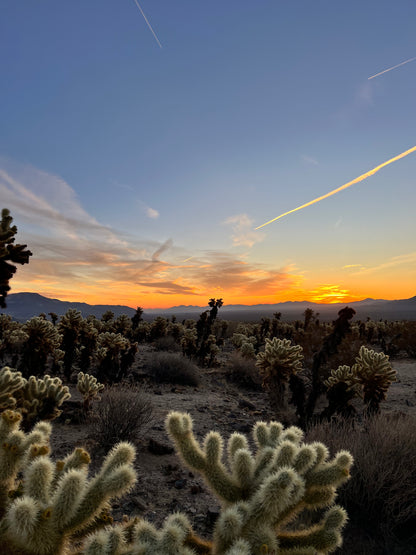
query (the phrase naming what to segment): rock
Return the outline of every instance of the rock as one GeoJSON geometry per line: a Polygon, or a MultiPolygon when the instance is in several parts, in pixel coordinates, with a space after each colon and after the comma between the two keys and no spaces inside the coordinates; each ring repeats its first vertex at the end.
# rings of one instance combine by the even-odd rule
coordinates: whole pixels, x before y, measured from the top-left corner
{"type": "Polygon", "coordinates": [[[246,399],[242,398],[243,399],[240,399],[238,404],[240,408],[246,408],[250,410],[256,410],[256,406],[250,401],[246,399]]]}
{"type": "Polygon", "coordinates": [[[152,438],[149,438],[148,447],[148,451],[153,454],[156,455],[160,456],[170,454],[172,454],[174,451],[173,447],[164,444],[152,438]]]}

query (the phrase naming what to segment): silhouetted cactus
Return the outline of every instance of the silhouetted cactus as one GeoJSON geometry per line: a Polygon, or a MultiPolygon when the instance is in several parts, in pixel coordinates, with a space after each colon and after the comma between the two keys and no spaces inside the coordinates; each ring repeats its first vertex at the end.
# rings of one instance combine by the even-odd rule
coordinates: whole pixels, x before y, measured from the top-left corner
{"type": "Polygon", "coordinates": [[[33,317],[22,326],[22,330],[27,334],[27,339],[25,343],[19,367],[25,377],[32,375],[37,375],[46,369],[48,357],[56,354],[60,356],[64,353],[55,353],[60,348],[62,336],[58,332],[56,328],[51,322],[39,317],[33,317]]]}
{"type": "Polygon", "coordinates": [[[5,300],[10,288],[9,283],[17,269],[14,264],[19,264],[23,265],[29,263],[29,257],[33,255],[29,250],[25,250],[27,245],[14,244],[17,227],[11,225],[13,220],[8,209],[3,209],[1,214],[0,227],[0,308],[6,308],[6,304],[5,300]]]}

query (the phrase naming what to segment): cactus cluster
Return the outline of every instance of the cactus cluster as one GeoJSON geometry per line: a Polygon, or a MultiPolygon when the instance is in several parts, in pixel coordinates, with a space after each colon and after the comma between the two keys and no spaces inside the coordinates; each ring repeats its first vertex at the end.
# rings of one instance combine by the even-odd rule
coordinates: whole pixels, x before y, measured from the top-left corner
{"type": "Polygon", "coordinates": [[[324,383],[328,389],[329,397],[334,398],[334,391],[338,389],[338,404],[344,404],[339,395],[342,386],[343,396],[347,395],[351,398],[356,397],[362,397],[365,404],[369,412],[378,412],[380,402],[386,399],[388,390],[390,386],[396,379],[396,372],[392,367],[388,356],[381,352],[379,353],[361,346],[359,353],[355,360],[355,364],[351,367],[343,365],[332,371],[329,377],[324,383]]]}
{"type": "Polygon", "coordinates": [[[253,438],[258,451],[254,454],[250,451],[247,439],[243,434],[233,433],[227,444],[228,466],[223,463],[223,439],[217,432],[211,432],[205,437],[202,449],[193,434],[191,417],[187,414],[172,412],[167,416],[166,427],[180,456],[188,467],[202,475],[210,488],[220,499],[222,511],[214,529],[212,554],[219,555],[235,553],[255,555],[265,553],[330,553],[341,544],[341,530],[347,518],[344,509],[333,505],[336,494],[336,488],[348,479],[353,457],[346,451],[339,452],[332,461],[328,461],[328,451],[324,445],[317,443],[308,445],[302,444],[303,434],[299,428],[291,427],[285,430],[281,424],[258,422],[253,429],[253,438]],[[303,509],[329,508],[319,523],[308,528],[293,526],[303,509]]]}
{"type": "Polygon", "coordinates": [[[289,340],[275,338],[265,340],[265,348],[263,352],[258,353],[257,358],[256,365],[259,369],[263,379],[263,386],[268,389],[272,407],[277,414],[285,407],[286,403],[285,394],[286,390],[286,386],[292,375],[295,375],[302,370],[303,350],[301,346],[292,344],[289,340]]]}
{"type": "Polygon", "coordinates": [[[20,412],[23,418],[25,428],[32,426],[37,420],[52,420],[61,414],[59,408],[65,400],[69,399],[71,395],[67,386],[63,386],[62,381],[58,377],[53,378],[47,375],[40,379],[32,376],[27,380],[23,378],[21,372],[18,372],[8,367],[4,367],[0,372],[0,410],[11,408],[20,412]]]}
{"type": "Polygon", "coordinates": [[[98,382],[96,378],[89,374],[83,372],[79,372],[77,379],[77,389],[83,397],[83,407],[86,414],[90,409],[91,404],[94,399],[99,400],[100,398],[98,394],[104,389],[104,385],[98,382]]]}
{"type": "Polygon", "coordinates": [[[39,423],[27,434],[20,430],[21,414],[10,410],[2,412],[0,423],[0,552],[12,555],[58,555],[66,553],[74,536],[78,539],[97,528],[108,523],[107,509],[109,499],[122,495],[132,487],[136,479],[132,465],[135,454],[134,448],[128,443],[118,444],[107,456],[99,472],[92,479],[88,478],[89,455],[83,448],[77,448],[63,460],[55,463],[49,455],[49,441],[51,426],[44,422],[39,423]]]}

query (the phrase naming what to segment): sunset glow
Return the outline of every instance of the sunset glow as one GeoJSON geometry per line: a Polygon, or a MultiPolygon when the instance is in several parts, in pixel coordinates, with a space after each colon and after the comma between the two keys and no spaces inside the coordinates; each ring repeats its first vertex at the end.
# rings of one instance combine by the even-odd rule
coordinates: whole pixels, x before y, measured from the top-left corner
{"type": "Polygon", "coordinates": [[[414,0],[400,0],[398,10],[379,8],[375,27],[373,6],[361,2],[358,15],[349,3],[239,2],[143,2],[42,2],[6,0],[0,37],[2,127],[0,135],[0,208],[8,208],[18,228],[16,242],[28,245],[33,254],[28,265],[19,268],[10,282],[12,293],[27,291],[62,300],[156,308],[186,305],[206,306],[209,297],[224,298],[224,304],[271,304],[288,301],[306,301],[329,304],[349,303],[367,298],[406,299],[416,295],[415,205],[416,141],[414,30],[416,7],[414,0]]]}

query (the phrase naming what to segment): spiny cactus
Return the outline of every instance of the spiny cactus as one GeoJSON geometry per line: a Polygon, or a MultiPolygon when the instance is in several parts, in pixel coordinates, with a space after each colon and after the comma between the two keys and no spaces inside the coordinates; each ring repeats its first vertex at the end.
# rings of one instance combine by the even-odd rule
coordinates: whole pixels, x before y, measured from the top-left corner
{"type": "Polygon", "coordinates": [[[392,382],[396,381],[396,372],[391,366],[388,355],[382,353],[378,353],[363,346],[360,349],[354,368],[354,373],[356,377],[356,382],[362,386],[364,403],[366,404],[369,412],[378,412],[380,402],[386,398],[388,389],[392,382]]]}
{"type": "Polygon", "coordinates": [[[55,351],[59,349],[62,337],[58,332],[55,326],[50,322],[40,317],[33,317],[22,326],[22,330],[26,333],[28,337],[24,346],[19,368],[25,377],[39,373],[39,370],[46,367],[48,357],[55,354],[55,351]]]}
{"type": "Polygon", "coordinates": [[[72,537],[79,538],[99,526],[102,521],[96,519],[107,506],[110,498],[120,496],[130,489],[137,478],[132,465],[135,455],[133,445],[126,443],[120,443],[107,455],[99,472],[89,480],[87,475],[90,458],[87,452],[81,448],[77,449],[64,460],[54,463],[48,454],[48,444],[51,426],[44,422],[37,424],[31,433],[25,435],[19,428],[20,414],[12,411],[4,411],[0,419],[0,509],[2,509],[0,525],[0,552],[12,555],[62,555],[66,553],[72,537]],[[10,494],[17,485],[17,479],[21,472],[22,477],[17,498],[13,500],[10,494]]]}
{"type": "Polygon", "coordinates": [[[303,433],[299,428],[291,427],[285,430],[281,424],[258,422],[252,430],[257,452],[254,456],[251,452],[245,435],[233,433],[227,444],[228,468],[223,462],[223,439],[217,432],[211,432],[205,437],[203,447],[198,444],[192,432],[192,420],[189,414],[171,412],[166,419],[167,429],[180,456],[188,467],[202,474],[208,485],[219,498],[223,509],[215,527],[212,554],[220,555],[231,552],[236,553],[237,546],[245,545],[246,552],[255,555],[263,553],[331,553],[341,544],[340,532],[346,520],[345,510],[333,505],[337,487],[348,479],[353,457],[346,451],[339,452],[332,461],[328,461],[328,450],[324,445],[317,443],[306,445],[302,443],[303,433]],[[315,509],[329,507],[320,523],[308,529],[297,530],[288,525],[305,509],[315,509]]]}
{"type": "Polygon", "coordinates": [[[25,384],[26,380],[22,376],[20,372],[16,372],[8,367],[4,367],[0,372],[0,411],[7,409],[15,409],[17,402],[13,395],[17,391],[21,389],[25,384]]]}
{"type": "Polygon", "coordinates": [[[285,396],[286,386],[289,381],[291,376],[302,370],[303,351],[301,346],[297,345],[292,345],[290,341],[286,339],[279,339],[275,337],[272,339],[265,339],[265,351],[258,353],[256,365],[258,367],[263,378],[263,385],[268,389],[271,403],[274,410],[277,414],[285,405],[285,396]]]}
{"type": "Polygon", "coordinates": [[[77,382],[77,389],[83,397],[83,404],[84,412],[88,413],[90,409],[91,403],[94,399],[99,400],[98,393],[104,389],[104,385],[98,382],[94,376],[87,374],[83,372],[79,372],[77,382]]]}
{"type": "Polygon", "coordinates": [[[71,397],[68,387],[63,385],[61,379],[57,377],[53,378],[46,374],[43,378],[37,378],[32,375],[19,392],[19,398],[20,410],[24,416],[25,428],[29,427],[38,420],[52,420],[58,417],[62,412],[59,408],[63,402],[71,397]]]}
{"type": "Polygon", "coordinates": [[[336,412],[346,415],[354,412],[348,402],[355,397],[362,397],[368,412],[373,413],[379,411],[380,402],[387,398],[387,392],[391,384],[396,378],[396,372],[391,366],[388,355],[374,351],[362,346],[355,360],[355,364],[351,367],[343,365],[332,371],[330,376],[324,383],[328,389],[327,394],[329,405],[324,411],[323,416],[330,416],[336,412]]]}

